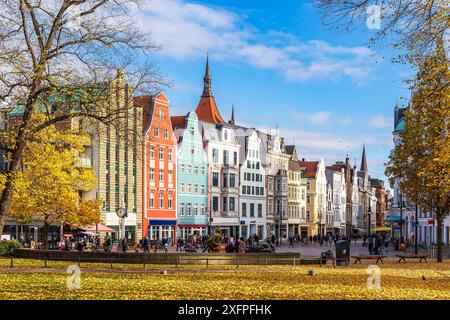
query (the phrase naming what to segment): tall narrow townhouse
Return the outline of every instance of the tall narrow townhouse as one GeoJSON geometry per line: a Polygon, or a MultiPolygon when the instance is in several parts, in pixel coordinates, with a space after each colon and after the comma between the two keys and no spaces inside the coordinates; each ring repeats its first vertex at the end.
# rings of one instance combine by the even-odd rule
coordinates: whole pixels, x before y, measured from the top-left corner
{"type": "Polygon", "coordinates": [[[267,220],[268,236],[275,236],[277,240],[286,240],[288,235],[287,231],[288,219],[288,171],[290,155],[286,152],[284,142],[276,131],[275,135],[265,134],[263,138],[266,154],[266,166],[267,212],[267,220]]]}
{"type": "Polygon", "coordinates": [[[175,116],[171,118],[175,135],[178,141],[177,158],[177,204],[178,236],[185,240],[191,235],[195,235],[199,236],[208,234],[209,219],[208,176],[209,169],[207,155],[203,147],[203,142],[200,128],[198,118],[195,112],[190,112],[185,116],[175,116]]]}
{"type": "Polygon", "coordinates": [[[240,146],[240,172],[239,179],[240,191],[239,198],[240,205],[239,209],[240,227],[240,236],[245,237],[256,235],[261,239],[267,238],[266,221],[266,202],[265,191],[266,183],[265,170],[263,166],[264,150],[258,131],[254,129],[241,129],[236,130],[237,140],[240,146]]]}
{"type": "Polygon", "coordinates": [[[343,167],[335,171],[334,166],[330,166],[326,168],[327,190],[328,191],[327,196],[327,232],[337,235],[346,235],[346,191],[345,172],[343,167]]]}
{"type": "Polygon", "coordinates": [[[326,194],[327,192],[326,187],[327,181],[326,181],[324,160],[316,161],[306,161],[303,160],[299,162],[299,166],[305,169],[305,178],[307,178],[307,210],[306,217],[308,225],[308,236],[315,235],[324,235],[326,224],[325,218],[326,212],[326,194]]]}
{"type": "Polygon", "coordinates": [[[215,228],[220,227],[226,237],[239,237],[239,151],[240,147],[236,140],[234,126],[225,122],[219,112],[212,91],[212,81],[210,75],[209,61],[207,58],[203,92],[195,112],[199,120],[205,149],[207,154],[209,167],[209,179],[208,190],[210,201],[209,208],[211,232],[214,232],[215,228]]]}
{"type": "Polygon", "coordinates": [[[142,154],[143,168],[143,236],[147,237],[151,240],[166,239],[170,245],[176,240],[177,221],[176,208],[176,202],[177,170],[176,166],[177,156],[177,141],[173,131],[170,116],[169,101],[165,94],[161,92],[153,96],[142,96],[134,99],[135,105],[143,107],[143,150],[142,154]]]}
{"type": "Polygon", "coordinates": [[[298,235],[303,236],[307,236],[307,229],[308,227],[306,219],[306,180],[303,176],[305,171],[299,166],[295,144],[286,146],[286,151],[291,157],[289,161],[288,174],[288,236],[294,236],[298,235]]]}

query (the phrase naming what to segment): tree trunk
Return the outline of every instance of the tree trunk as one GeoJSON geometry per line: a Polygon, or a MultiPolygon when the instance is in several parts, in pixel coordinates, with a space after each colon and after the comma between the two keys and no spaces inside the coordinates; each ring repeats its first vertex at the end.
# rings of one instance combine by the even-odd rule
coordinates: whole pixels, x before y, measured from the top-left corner
{"type": "Polygon", "coordinates": [[[48,236],[49,228],[49,224],[46,220],[44,223],[44,249],[47,250],[48,250],[48,236]]]}
{"type": "Polygon", "coordinates": [[[437,262],[443,262],[442,242],[443,238],[443,222],[444,220],[441,214],[438,214],[437,217],[437,262]]]}
{"type": "Polygon", "coordinates": [[[3,233],[3,228],[6,221],[6,215],[0,215],[0,237],[3,233]]]}

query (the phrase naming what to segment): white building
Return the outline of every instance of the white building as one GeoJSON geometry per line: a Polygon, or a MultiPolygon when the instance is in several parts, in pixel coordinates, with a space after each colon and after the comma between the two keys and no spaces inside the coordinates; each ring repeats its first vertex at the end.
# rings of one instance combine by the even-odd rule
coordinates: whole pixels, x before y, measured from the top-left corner
{"type": "Polygon", "coordinates": [[[256,235],[261,239],[267,238],[266,221],[266,177],[263,162],[264,152],[261,140],[258,133],[255,129],[236,129],[236,137],[240,147],[240,163],[239,208],[240,236],[245,237],[256,235]]]}
{"type": "Polygon", "coordinates": [[[344,168],[338,171],[328,168],[326,169],[327,187],[327,232],[331,232],[333,234],[338,234],[342,235],[345,234],[346,222],[346,192],[345,177],[344,168]]]}

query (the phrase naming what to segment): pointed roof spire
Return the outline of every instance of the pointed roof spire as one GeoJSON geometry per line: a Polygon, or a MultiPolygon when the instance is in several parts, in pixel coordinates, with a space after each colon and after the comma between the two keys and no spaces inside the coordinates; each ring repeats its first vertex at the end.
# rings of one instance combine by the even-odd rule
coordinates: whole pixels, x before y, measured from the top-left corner
{"type": "Polygon", "coordinates": [[[366,156],[366,148],[364,143],[363,148],[361,163],[360,171],[368,172],[368,168],[366,156]]]}
{"type": "Polygon", "coordinates": [[[234,104],[232,104],[232,107],[231,118],[229,122],[230,124],[235,125],[235,119],[234,108],[234,104]]]}
{"type": "Polygon", "coordinates": [[[207,97],[213,96],[212,95],[212,90],[210,73],[209,62],[209,55],[207,51],[206,61],[206,65],[204,79],[204,87],[202,96],[207,97]]]}
{"type": "Polygon", "coordinates": [[[204,78],[204,86],[202,95],[198,105],[196,111],[195,111],[200,121],[203,121],[211,123],[226,123],[221,116],[214,99],[212,92],[211,79],[210,74],[209,61],[209,57],[207,52],[206,66],[204,78]]]}

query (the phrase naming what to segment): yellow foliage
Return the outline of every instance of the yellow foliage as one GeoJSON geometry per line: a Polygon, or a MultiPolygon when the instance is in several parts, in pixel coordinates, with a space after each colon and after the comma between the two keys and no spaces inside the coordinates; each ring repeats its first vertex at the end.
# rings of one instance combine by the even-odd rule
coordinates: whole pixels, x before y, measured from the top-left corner
{"type": "MultiPolygon", "coordinates": [[[[69,130],[57,130],[54,125],[33,134],[32,138],[27,142],[22,163],[22,169],[14,179],[14,193],[10,211],[11,216],[23,221],[40,220],[47,223],[66,224],[76,226],[94,224],[100,222],[100,200],[82,200],[79,192],[92,190],[96,189],[96,180],[92,169],[82,167],[79,160],[84,151],[83,140],[79,133],[75,133],[69,130]]],[[[33,120],[38,124],[43,116],[36,113],[33,120]]]]}

